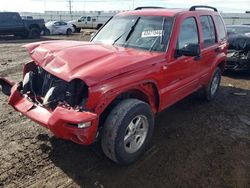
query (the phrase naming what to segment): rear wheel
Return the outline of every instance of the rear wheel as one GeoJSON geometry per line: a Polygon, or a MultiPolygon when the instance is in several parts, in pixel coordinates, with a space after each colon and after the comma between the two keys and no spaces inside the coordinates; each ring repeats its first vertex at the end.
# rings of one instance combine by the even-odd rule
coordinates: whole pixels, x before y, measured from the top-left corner
{"type": "Polygon", "coordinates": [[[80,33],[81,29],[82,28],[75,28],[75,32],[78,33],[80,33]]]}
{"type": "Polygon", "coordinates": [[[97,30],[99,30],[102,26],[102,24],[98,24],[97,26],[97,30]]]}
{"type": "Polygon", "coordinates": [[[137,160],[145,151],[147,147],[153,132],[154,126],[154,117],[148,104],[136,99],[127,99],[122,101],[112,110],[107,119],[104,125],[102,139],[102,148],[107,157],[113,161],[119,164],[129,164],[137,160]]]}
{"type": "Polygon", "coordinates": [[[47,36],[51,35],[50,34],[50,30],[46,28],[44,31],[44,35],[47,36]]]}
{"type": "Polygon", "coordinates": [[[31,28],[30,31],[30,35],[29,33],[30,38],[35,38],[33,39],[37,38],[40,38],[40,33],[41,33],[40,29],[36,28],[31,28]]]}
{"type": "Polygon", "coordinates": [[[214,72],[208,85],[205,87],[204,92],[204,96],[206,100],[210,101],[212,100],[217,96],[220,85],[221,79],[221,71],[219,67],[217,67],[214,72]]]}
{"type": "Polygon", "coordinates": [[[72,35],[72,30],[71,29],[67,29],[66,34],[67,35],[72,35]]]}

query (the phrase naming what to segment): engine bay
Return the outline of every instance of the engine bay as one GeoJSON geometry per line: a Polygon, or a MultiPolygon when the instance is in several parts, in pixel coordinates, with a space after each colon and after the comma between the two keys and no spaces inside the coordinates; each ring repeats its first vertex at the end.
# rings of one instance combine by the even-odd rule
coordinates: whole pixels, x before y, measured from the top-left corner
{"type": "Polygon", "coordinates": [[[23,81],[20,86],[21,86],[20,90],[22,94],[30,98],[33,102],[37,104],[51,109],[55,109],[59,105],[71,107],[75,108],[79,110],[83,110],[83,109],[88,97],[88,87],[83,81],[79,79],[75,79],[69,82],[67,82],[49,73],[42,68],[36,65],[36,68],[28,71],[24,76],[23,81]]]}

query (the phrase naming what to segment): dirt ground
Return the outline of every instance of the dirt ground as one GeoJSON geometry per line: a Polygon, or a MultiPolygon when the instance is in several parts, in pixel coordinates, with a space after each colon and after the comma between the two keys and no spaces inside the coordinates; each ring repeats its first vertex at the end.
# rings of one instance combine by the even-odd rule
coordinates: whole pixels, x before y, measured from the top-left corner
{"type": "MultiPolygon", "coordinates": [[[[227,73],[223,76],[221,90],[217,99],[212,102],[204,102],[194,94],[156,116],[156,126],[150,148],[140,161],[130,166],[117,166],[106,158],[100,150],[99,144],[87,147],[82,146],[56,138],[46,129],[20,115],[7,105],[7,98],[0,93],[0,187],[79,187],[94,188],[141,187],[145,188],[164,187],[250,187],[250,75],[238,73],[227,73]],[[239,97],[234,93],[244,94],[239,97]]],[[[15,81],[20,80],[22,64],[29,60],[27,53],[21,46],[32,40],[20,40],[9,38],[0,38],[0,76],[6,76],[15,81]]],[[[76,34],[71,37],[51,37],[40,40],[55,39],[64,39],[85,40],[90,36],[84,37],[76,34]]]]}

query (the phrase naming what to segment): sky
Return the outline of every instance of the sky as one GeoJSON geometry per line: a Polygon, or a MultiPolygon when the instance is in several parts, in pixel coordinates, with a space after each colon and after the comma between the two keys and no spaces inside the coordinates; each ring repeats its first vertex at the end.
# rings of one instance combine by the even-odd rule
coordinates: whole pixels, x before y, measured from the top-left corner
{"type": "MultiPolygon", "coordinates": [[[[207,5],[214,6],[218,8],[220,12],[240,12],[242,13],[246,11],[250,11],[250,0],[189,0],[72,0],[72,11],[78,11],[101,10],[129,10],[139,6],[160,6],[170,8],[187,8],[193,5],[207,5]]],[[[54,11],[69,11],[69,5],[68,0],[0,0],[0,11],[6,11],[29,12],[35,12],[54,11]]]]}

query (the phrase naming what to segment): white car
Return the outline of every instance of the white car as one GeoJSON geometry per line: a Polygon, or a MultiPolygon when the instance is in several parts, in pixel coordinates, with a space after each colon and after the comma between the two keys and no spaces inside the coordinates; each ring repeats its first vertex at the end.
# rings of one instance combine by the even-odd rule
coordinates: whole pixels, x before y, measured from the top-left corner
{"type": "Polygon", "coordinates": [[[45,35],[49,35],[52,34],[50,35],[62,34],[71,35],[74,30],[74,26],[73,28],[72,24],[66,22],[60,21],[52,21],[48,22],[44,25],[46,26],[45,35]]]}

